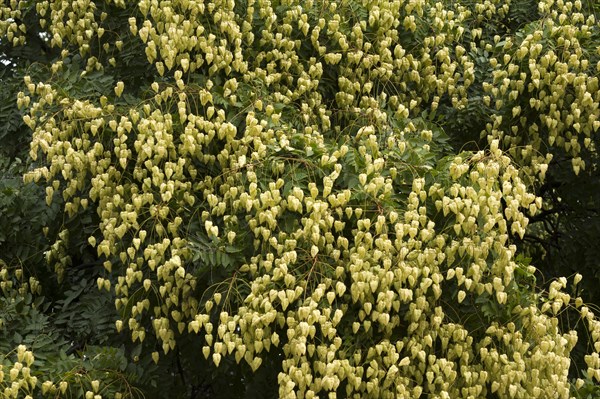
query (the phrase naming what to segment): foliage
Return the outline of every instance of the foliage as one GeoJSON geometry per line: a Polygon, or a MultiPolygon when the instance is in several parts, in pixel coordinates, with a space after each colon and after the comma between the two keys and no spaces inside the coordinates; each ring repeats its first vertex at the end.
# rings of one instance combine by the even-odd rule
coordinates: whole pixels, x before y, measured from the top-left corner
{"type": "MultiPolygon", "coordinates": [[[[20,253],[15,241],[10,241],[4,282],[44,275],[48,266],[56,273],[43,284],[49,295],[42,299],[35,283],[15,292],[9,287],[3,305],[2,312],[22,314],[22,329],[50,330],[49,353],[62,353],[61,362],[92,370],[84,375],[66,367],[55,374],[43,367],[46,350],[13,334],[4,359],[19,387],[5,386],[12,396],[37,389],[57,396],[136,395],[135,383],[149,395],[228,397],[563,397],[592,395],[600,378],[600,322],[575,289],[594,284],[570,272],[570,281],[556,273],[543,285],[536,266],[555,259],[547,244],[569,245],[553,239],[545,223],[560,223],[559,231],[579,232],[566,224],[597,217],[581,209],[597,205],[598,60],[598,26],[590,3],[541,0],[533,13],[530,0],[443,2],[218,0],[206,3],[188,0],[124,2],[60,1],[2,3],[0,30],[10,69],[33,72],[10,84],[19,88],[15,108],[1,104],[0,115],[13,121],[18,114],[33,133],[25,181],[6,191],[0,201],[11,225],[36,237],[48,265],[20,253]],[[39,207],[26,217],[17,199],[21,189],[27,202],[39,197],[34,182],[44,187],[49,212],[39,207]],[[586,332],[580,356],[586,367],[569,374],[573,349],[586,332]],[[589,181],[585,198],[569,192],[567,180],[589,181]],[[46,227],[46,235],[21,225],[28,219],[46,227]],[[27,377],[36,365],[48,384],[27,377]]],[[[21,126],[4,134],[17,141],[21,126]]]]}
{"type": "Polygon", "coordinates": [[[48,241],[44,239],[42,227],[58,212],[58,206],[49,209],[43,201],[43,189],[36,185],[23,183],[22,174],[27,168],[18,157],[12,163],[6,158],[0,157],[0,164],[2,168],[0,179],[0,259],[16,264],[43,264],[43,253],[49,246],[48,241]]]}
{"type": "Polygon", "coordinates": [[[34,277],[24,278],[23,269],[13,269],[0,260],[0,284],[2,291],[0,301],[0,387],[3,397],[9,398],[30,397],[86,397],[91,393],[104,395],[108,397],[140,397],[139,393],[131,386],[129,381],[135,381],[135,377],[125,374],[131,370],[122,350],[88,346],[81,357],[73,355],[73,344],[67,341],[68,336],[61,328],[60,323],[55,323],[50,314],[51,304],[40,294],[42,287],[34,277]]]}

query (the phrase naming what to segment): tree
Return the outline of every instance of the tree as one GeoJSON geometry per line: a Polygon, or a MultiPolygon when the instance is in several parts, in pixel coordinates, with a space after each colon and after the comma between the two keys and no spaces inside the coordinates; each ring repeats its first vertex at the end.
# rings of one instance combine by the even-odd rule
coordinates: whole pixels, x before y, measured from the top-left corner
{"type": "MultiPolygon", "coordinates": [[[[47,352],[61,353],[65,368],[52,375],[45,360],[36,362],[36,346],[12,332],[4,363],[11,371],[0,378],[8,397],[40,392],[56,396],[136,396],[135,385],[151,396],[234,397],[581,397],[598,391],[600,322],[576,291],[582,275],[572,274],[540,284],[537,264],[548,263],[549,230],[535,226],[572,216],[563,209],[553,182],[563,173],[582,174],[596,185],[598,95],[596,74],[598,29],[592,4],[541,1],[531,13],[532,1],[442,3],[423,0],[406,2],[191,1],[94,2],[72,1],[15,2],[2,6],[0,30],[7,68],[24,71],[22,83],[6,78],[19,89],[15,105],[1,108],[3,119],[18,112],[32,135],[25,186],[42,185],[50,211],[39,239],[53,273],[50,279],[42,261],[20,264],[12,253],[3,263],[4,313],[24,315],[25,326],[43,324],[55,335],[47,352]],[[585,340],[580,369],[570,370],[572,352],[578,340],[585,340]],[[28,305],[12,311],[13,298],[28,305]],[[582,320],[576,327],[565,323],[575,317],[582,320]],[[82,321],[72,317],[83,309],[82,321]]],[[[575,198],[568,209],[582,211],[575,198]]]]}

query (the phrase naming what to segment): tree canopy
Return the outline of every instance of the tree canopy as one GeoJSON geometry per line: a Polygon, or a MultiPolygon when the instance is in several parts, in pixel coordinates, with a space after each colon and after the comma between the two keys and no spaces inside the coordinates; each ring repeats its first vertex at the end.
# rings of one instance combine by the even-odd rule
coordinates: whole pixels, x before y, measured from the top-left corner
{"type": "Polygon", "coordinates": [[[0,392],[6,397],[132,398],[144,397],[419,398],[591,398],[600,395],[600,344],[598,248],[600,233],[599,126],[600,8],[594,1],[532,0],[441,1],[423,0],[260,0],[20,1],[0,2],[0,78],[5,88],[0,99],[2,154],[0,158],[0,392]]]}

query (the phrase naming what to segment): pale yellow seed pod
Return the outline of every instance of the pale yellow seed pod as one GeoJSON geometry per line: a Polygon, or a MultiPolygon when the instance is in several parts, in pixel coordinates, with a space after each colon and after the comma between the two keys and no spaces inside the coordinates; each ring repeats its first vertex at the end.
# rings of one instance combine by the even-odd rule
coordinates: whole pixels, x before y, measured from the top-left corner
{"type": "Polygon", "coordinates": [[[64,381],[61,381],[59,384],[59,388],[62,393],[64,394],[66,391],[68,387],[68,382],[64,381]]]}
{"type": "Polygon", "coordinates": [[[119,97],[120,97],[123,92],[124,88],[124,83],[121,81],[119,81],[114,89],[114,91],[118,98],[119,97]]]}

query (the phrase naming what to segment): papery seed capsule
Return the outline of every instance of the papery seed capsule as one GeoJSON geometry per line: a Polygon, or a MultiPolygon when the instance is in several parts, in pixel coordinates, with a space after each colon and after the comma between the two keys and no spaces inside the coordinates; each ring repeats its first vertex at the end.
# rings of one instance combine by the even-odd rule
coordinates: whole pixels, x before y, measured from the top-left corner
{"type": "Polygon", "coordinates": [[[66,391],[68,387],[68,383],[65,381],[61,381],[59,384],[59,388],[62,393],[64,394],[66,391]]]}
{"type": "Polygon", "coordinates": [[[122,81],[118,81],[116,86],[114,90],[117,97],[120,97],[124,89],[124,84],[122,81]]]}

